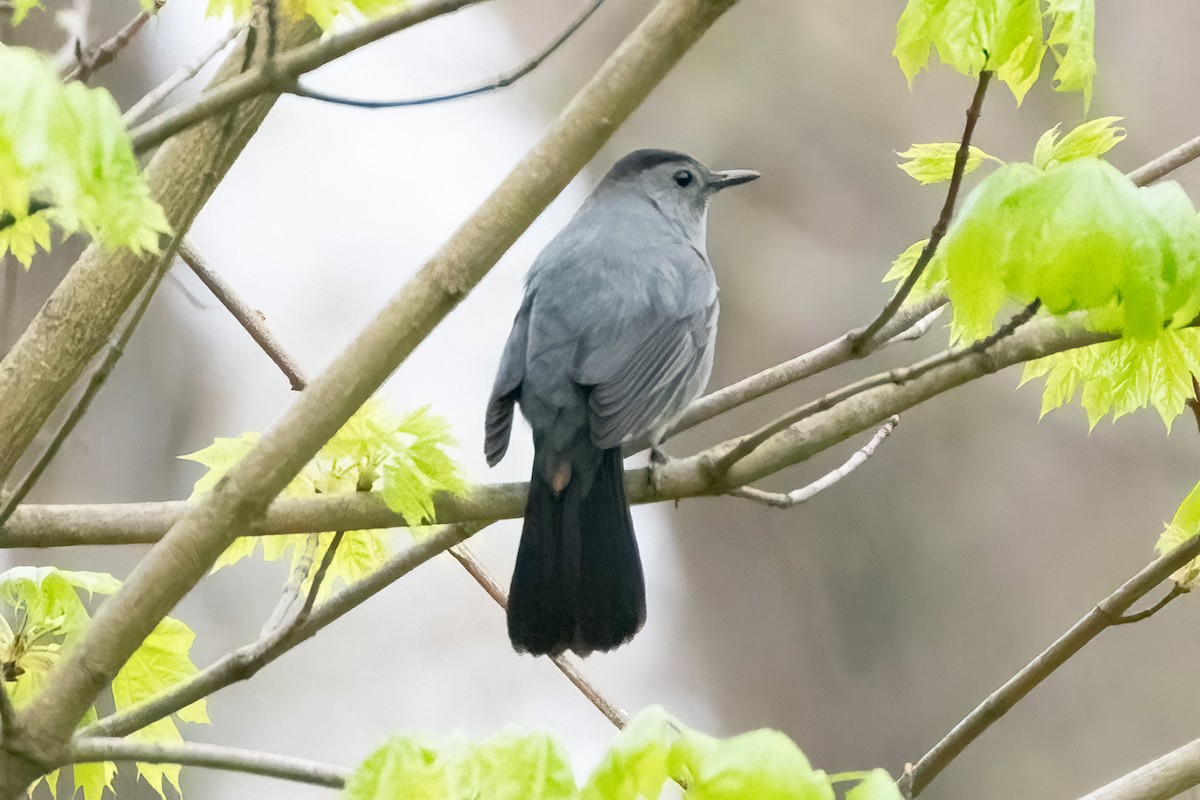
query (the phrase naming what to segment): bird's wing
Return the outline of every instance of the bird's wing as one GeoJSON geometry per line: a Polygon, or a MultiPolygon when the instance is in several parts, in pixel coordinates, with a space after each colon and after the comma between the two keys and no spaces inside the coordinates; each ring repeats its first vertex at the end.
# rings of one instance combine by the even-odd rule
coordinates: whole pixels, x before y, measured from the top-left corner
{"type": "Polygon", "coordinates": [[[488,464],[493,466],[503,458],[508,446],[514,412],[514,403],[519,398],[521,384],[524,379],[525,371],[530,308],[532,303],[532,293],[528,293],[516,315],[513,326],[503,352],[486,413],[485,430],[485,454],[488,464]]]}
{"type": "Polygon", "coordinates": [[[589,396],[592,441],[600,448],[612,447],[665,425],[704,387],[711,363],[710,344],[717,316],[717,304],[715,297],[708,306],[692,314],[649,322],[623,334],[637,336],[636,344],[619,363],[594,363],[580,373],[581,382],[592,387],[589,396]],[[595,374],[602,365],[604,374],[595,374]]]}

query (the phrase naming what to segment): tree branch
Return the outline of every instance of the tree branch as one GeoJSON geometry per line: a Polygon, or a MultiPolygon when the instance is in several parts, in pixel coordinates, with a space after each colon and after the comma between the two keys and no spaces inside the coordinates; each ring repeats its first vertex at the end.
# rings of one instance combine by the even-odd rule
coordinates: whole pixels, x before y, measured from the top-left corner
{"type": "Polygon", "coordinates": [[[999,329],[987,337],[964,347],[952,348],[908,367],[897,369],[856,382],[803,405],[780,417],[737,441],[732,448],[715,459],[711,468],[715,475],[724,475],[739,461],[755,451],[758,447],[779,433],[807,418],[828,410],[870,389],[887,384],[905,384],[934,369],[974,355],[984,354],[998,343],[1009,337],[1035,315],[1040,306],[1040,300],[1035,300],[999,329]]]}
{"type": "Polygon", "coordinates": [[[1200,784],[1200,738],[1177,749],[1086,795],[1080,800],[1169,800],[1200,784]]]}
{"type": "Polygon", "coordinates": [[[211,46],[172,74],[160,84],[148,92],[125,112],[122,119],[127,127],[131,126],[149,111],[157,106],[180,86],[192,79],[214,58],[222,51],[245,29],[245,25],[235,25],[211,46]]]}
{"type": "Polygon", "coordinates": [[[1178,168],[1200,157],[1200,135],[1127,174],[1128,178],[1139,186],[1145,186],[1163,177],[1178,168]]]}
{"type": "Polygon", "coordinates": [[[289,87],[279,85],[281,79],[295,78],[388,35],[475,4],[483,0],[426,0],[352,29],[276,55],[268,65],[246,71],[243,75],[207,90],[198,97],[149,120],[130,131],[135,152],[142,153],[201,121],[221,113],[260,94],[275,94],[289,87]]]}
{"type": "Polygon", "coordinates": [[[868,460],[883,441],[892,433],[899,422],[899,416],[893,416],[880,428],[866,445],[852,455],[844,464],[804,487],[785,493],[766,492],[750,486],[739,487],[730,491],[731,495],[753,500],[773,507],[785,509],[794,507],[803,503],[834,485],[847,476],[868,460]]]}
{"type": "MultiPolygon", "coordinates": [[[[673,459],[657,468],[659,485],[651,485],[647,469],[628,470],[625,488],[630,501],[637,504],[724,493],[796,464],[853,436],[882,425],[886,420],[932,397],[1016,363],[1112,339],[1112,335],[1062,327],[1063,319],[1049,317],[1034,321],[988,350],[973,353],[953,349],[912,366],[910,370],[934,360],[939,363],[910,381],[896,381],[897,370],[868,378],[874,386],[824,413],[814,415],[778,433],[731,469],[720,484],[712,480],[711,463],[738,441],[727,442],[688,457],[673,459]]],[[[183,500],[152,503],[60,505],[22,505],[0,532],[0,548],[155,543],[193,507],[183,500]]],[[[274,502],[261,522],[241,529],[246,536],[317,532],[341,529],[364,530],[407,526],[402,516],[390,510],[376,493],[355,493],[350,495],[303,499],[282,498],[274,502]]],[[[515,518],[522,515],[527,489],[526,482],[477,485],[464,497],[438,495],[435,504],[435,518],[444,523],[515,518]]]]}
{"type": "MultiPolygon", "coordinates": [[[[568,653],[548,656],[555,665],[588,700],[618,729],[622,729],[629,721],[629,714],[606,698],[584,674],[578,658],[568,653]]],[[[467,571],[503,610],[507,608],[507,595],[489,572],[463,543],[450,548],[449,552],[467,571]]]]}
{"type": "Polygon", "coordinates": [[[955,157],[955,161],[944,204],[938,219],[933,227],[928,241],[907,277],[877,317],[863,329],[858,339],[869,340],[896,314],[909,296],[947,231],[955,208],[957,198],[968,160],[971,139],[979,118],[989,82],[993,72],[983,68],[980,72],[975,93],[971,104],[967,111],[964,132],[955,157]]]}
{"type": "Polygon", "coordinates": [[[1177,570],[1200,554],[1200,534],[1190,539],[1146,566],[1100,602],[1056,641],[987,698],[902,776],[902,788],[912,797],[919,795],[937,775],[973,741],[1031,691],[1104,630],[1120,623],[1129,608],[1177,570]]]}
{"type": "Polygon", "coordinates": [[[352,770],[311,760],[219,745],[186,742],[174,743],[161,743],[112,738],[79,738],[74,740],[61,765],[107,761],[134,761],[150,763],[166,763],[209,768],[283,779],[293,782],[341,789],[352,774],[352,770]]]}
{"type": "Polygon", "coordinates": [[[76,80],[86,82],[94,72],[111,63],[116,57],[140,31],[149,19],[157,14],[165,4],[166,0],[155,0],[152,9],[144,9],[112,37],[101,44],[84,52],[80,43],[76,40],[76,64],[63,78],[64,82],[76,80]]]}
{"type": "Polygon", "coordinates": [[[88,725],[79,732],[82,736],[125,736],[214,693],[225,686],[250,678],[265,666],[308,639],[328,625],[430,559],[473,535],[486,525],[477,523],[439,526],[390,559],[376,571],[361,581],[345,587],[314,608],[307,618],[294,625],[289,625],[282,636],[279,628],[264,631],[257,640],[233,651],[191,677],[161,694],[88,725]]]}
{"type": "Polygon", "coordinates": [[[507,88],[535,70],[575,33],[593,14],[605,0],[592,0],[584,12],[539,53],[518,67],[488,82],[469,88],[446,93],[415,98],[385,101],[361,100],[318,92],[302,86],[294,79],[288,90],[293,95],[328,103],[359,108],[378,109],[420,106],[461,99],[507,88]]]}
{"type": "Polygon", "coordinates": [[[179,249],[180,257],[247,332],[250,336],[287,377],[293,390],[302,391],[307,382],[302,370],[290,357],[265,324],[261,313],[251,308],[219,274],[212,270],[190,241],[185,239],[179,249]]]}

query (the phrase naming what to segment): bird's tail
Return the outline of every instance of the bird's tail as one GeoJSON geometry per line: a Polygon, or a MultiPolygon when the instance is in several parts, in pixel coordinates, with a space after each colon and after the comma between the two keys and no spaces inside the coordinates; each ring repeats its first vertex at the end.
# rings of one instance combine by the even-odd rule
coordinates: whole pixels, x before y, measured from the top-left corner
{"type": "Polygon", "coordinates": [[[515,649],[536,655],[557,654],[569,648],[583,657],[594,651],[608,651],[630,640],[645,622],[645,589],[641,563],[624,488],[620,448],[604,449],[590,487],[577,474],[557,496],[535,467],[531,480],[523,530],[508,602],[508,632],[515,649]]]}

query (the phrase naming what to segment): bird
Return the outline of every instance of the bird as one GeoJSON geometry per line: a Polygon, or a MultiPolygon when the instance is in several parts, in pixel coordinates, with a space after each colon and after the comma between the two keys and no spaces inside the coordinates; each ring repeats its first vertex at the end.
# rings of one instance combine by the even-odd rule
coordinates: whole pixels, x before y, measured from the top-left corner
{"type": "Polygon", "coordinates": [[[506,455],[517,404],[533,432],[534,456],[521,536],[507,604],[507,628],[512,647],[521,654],[558,655],[569,649],[581,657],[613,649],[631,640],[644,624],[646,611],[644,575],[624,487],[622,445],[648,435],[654,458],[669,426],[706,387],[711,372],[719,306],[717,284],[706,250],[707,202],[720,190],[759,178],[754,170],[712,171],[690,156],[669,150],[641,149],[618,160],[562,230],[543,249],[528,271],[524,296],[503,350],[485,417],[485,457],[493,467],[506,455]]]}

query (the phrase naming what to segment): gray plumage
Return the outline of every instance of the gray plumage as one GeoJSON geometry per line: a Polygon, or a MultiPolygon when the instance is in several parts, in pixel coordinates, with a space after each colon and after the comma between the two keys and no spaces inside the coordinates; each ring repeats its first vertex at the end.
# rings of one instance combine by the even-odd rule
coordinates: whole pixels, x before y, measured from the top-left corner
{"type": "Polygon", "coordinates": [[[498,463],[507,449],[515,402],[519,404],[534,433],[535,455],[529,503],[509,604],[509,632],[516,649],[535,653],[610,649],[633,637],[644,619],[644,586],[621,480],[620,444],[648,434],[655,444],[686,405],[703,391],[711,371],[718,310],[717,285],[705,248],[707,202],[716,190],[757,178],[749,171],[712,172],[685,154],[641,149],[618,161],[567,225],[543,250],[528,273],[525,295],[503,353],[487,413],[485,451],[489,464],[498,463]]]}

